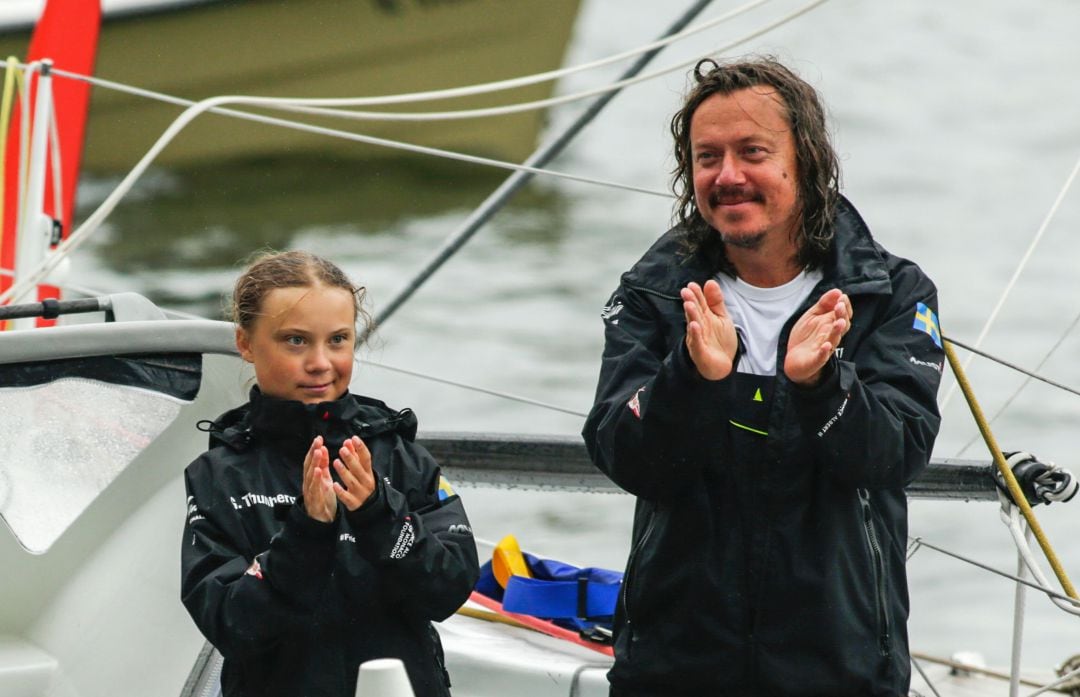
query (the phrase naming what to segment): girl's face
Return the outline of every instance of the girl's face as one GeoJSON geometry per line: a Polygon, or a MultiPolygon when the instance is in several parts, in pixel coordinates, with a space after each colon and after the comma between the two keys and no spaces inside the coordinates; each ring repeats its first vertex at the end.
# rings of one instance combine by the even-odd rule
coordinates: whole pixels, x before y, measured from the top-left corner
{"type": "Polygon", "coordinates": [[[278,398],[313,404],[337,399],[347,390],[352,375],[355,341],[355,311],[353,294],[343,288],[316,285],[308,287],[275,288],[263,298],[258,316],[249,331],[238,327],[236,335],[237,346],[243,359],[253,364],[257,382],[263,393],[278,398]]]}

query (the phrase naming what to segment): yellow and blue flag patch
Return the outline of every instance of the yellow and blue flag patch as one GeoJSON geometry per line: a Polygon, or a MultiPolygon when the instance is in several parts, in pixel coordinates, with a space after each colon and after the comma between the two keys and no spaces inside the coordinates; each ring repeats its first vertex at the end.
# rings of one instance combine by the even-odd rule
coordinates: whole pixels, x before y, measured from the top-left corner
{"type": "Polygon", "coordinates": [[[456,495],[448,481],[444,477],[440,475],[438,490],[438,497],[440,501],[446,500],[447,498],[456,495]]]}
{"type": "Polygon", "coordinates": [[[940,329],[937,316],[928,306],[921,302],[917,302],[913,326],[914,329],[928,334],[930,337],[939,348],[943,348],[940,329]]]}

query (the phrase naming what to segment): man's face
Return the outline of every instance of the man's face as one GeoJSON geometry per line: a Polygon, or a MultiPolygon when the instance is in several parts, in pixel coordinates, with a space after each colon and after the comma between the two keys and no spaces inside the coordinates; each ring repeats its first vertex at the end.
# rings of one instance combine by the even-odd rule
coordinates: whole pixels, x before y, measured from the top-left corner
{"type": "Polygon", "coordinates": [[[783,244],[783,240],[793,241],[798,219],[798,194],[796,152],[794,141],[779,94],[772,87],[760,86],[736,91],[728,95],[714,94],[701,103],[691,118],[690,141],[695,202],[704,220],[720,233],[726,245],[756,250],[769,240],[783,244]]]}

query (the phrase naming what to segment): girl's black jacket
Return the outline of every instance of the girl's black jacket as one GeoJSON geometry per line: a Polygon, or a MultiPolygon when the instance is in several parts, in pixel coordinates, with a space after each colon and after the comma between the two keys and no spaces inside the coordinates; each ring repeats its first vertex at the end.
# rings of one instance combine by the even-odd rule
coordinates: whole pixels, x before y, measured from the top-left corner
{"type": "Polygon", "coordinates": [[[448,617],[467,599],[479,573],[475,543],[462,503],[441,479],[439,467],[428,452],[414,442],[417,422],[411,410],[395,412],[379,401],[347,393],[334,402],[309,405],[267,397],[254,388],[249,403],[224,414],[211,426],[210,449],[186,468],[187,516],[182,545],[182,601],[201,631],[224,657],[222,684],[224,696],[354,697],[359,663],[375,658],[396,657],[404,662],[417,697],[449,695],[440,641],[431,623],[448,617]],[[308,518],[301,497],[302,464],[311,441],[321,434],[333,460],[346,437],[359,435],[371,452],[377,486],[369,501],[352,513],[341,505],[332,524],[308,518]]]}
{"type": "Polygon", "coordinates": [[[914,263],[890,254],[874,241],[856,210],[845,200],[838,209],[831,258],[822,266],[823,280],[787,322],[779,338],[776,376],[767,379],[735,373],[714,383],[700,377],[685,348],[686,321],[679,292],[690,280],[701,284],[717,272],[703,256],[682,254],[682,230],[670,230],[625,275],[605,310],[606,340],[595,404],[583,430],[593,461],[618,485],[637,496],[632,549],[616,614],[615,665],[609,675],[615,695],[906,696],[910,677],[906,627],[909,605],[905,571],[907,511],[904,489],[927,464],[940,423],[936,395],[944,364],[934,285],[914,263]],[[853,306],[852,324],[815,388],[803,390],[783,375],[787,337],[795,320],[829,288],[845,291],[853,306]]]}

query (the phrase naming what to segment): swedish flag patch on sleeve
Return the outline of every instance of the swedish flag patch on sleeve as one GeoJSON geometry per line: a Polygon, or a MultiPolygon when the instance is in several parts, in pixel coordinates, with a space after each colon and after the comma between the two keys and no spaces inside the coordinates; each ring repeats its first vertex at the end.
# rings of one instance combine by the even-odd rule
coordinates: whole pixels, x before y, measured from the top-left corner
{"type": "Polygon", "coordinates": [[[943,348],[941,337],[940,329],[937,316],[928,306],[919,301],[916,306],[913,329],[928,334],[933,341],[939,348],[943,348]]]}
{"type": "Polygon", "coordinates": [[[446,478],[440,475],[438,490],[438,497],[440,501],[442,501],[450,497],[456,495],[446,478]]]}

